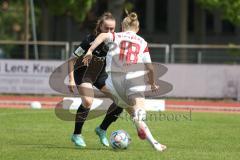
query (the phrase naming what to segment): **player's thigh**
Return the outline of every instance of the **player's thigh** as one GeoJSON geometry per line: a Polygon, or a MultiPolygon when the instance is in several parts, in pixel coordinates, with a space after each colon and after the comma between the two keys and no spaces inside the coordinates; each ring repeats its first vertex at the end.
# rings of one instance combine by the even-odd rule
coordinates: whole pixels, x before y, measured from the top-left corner
{"type": "Polygon", "coordinates": [[[134,105],[130,106],[127,107],[126,110],[130,115],[134,115],[134,113],[140,109],[145,110],[145,98],[139,97],[141,98],[135,98],[133,99],[134,103],[134,105]]]}
{"type": "Polygon", "coordinates": [[[100,90],[102,90],[104,88],[105,84],[105,82],[108,77],[107,73],[104,71],[104,68],[102,72],[101,70],[101,72],[98,76],[96,80],[93,85],[100,90]]]}

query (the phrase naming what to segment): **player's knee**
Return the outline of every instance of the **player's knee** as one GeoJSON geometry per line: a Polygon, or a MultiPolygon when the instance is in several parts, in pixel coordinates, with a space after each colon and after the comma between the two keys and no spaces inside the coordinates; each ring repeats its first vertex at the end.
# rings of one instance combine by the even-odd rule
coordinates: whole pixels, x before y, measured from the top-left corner
{"type": "Polygon", "coordinates": [[[146,111],[144,109],[138,108],[140,109],[136,109],[133,114],[133,120],[140,121],[145,121],[146,119],[146,111]]]}
{"type": "Polygon", "coordinates": [[[91,107],[93,103],[93,99],[91,98],[86,98],[84,101],[82,98],[82,103],[85,108],[91,108],[91,107]]]}

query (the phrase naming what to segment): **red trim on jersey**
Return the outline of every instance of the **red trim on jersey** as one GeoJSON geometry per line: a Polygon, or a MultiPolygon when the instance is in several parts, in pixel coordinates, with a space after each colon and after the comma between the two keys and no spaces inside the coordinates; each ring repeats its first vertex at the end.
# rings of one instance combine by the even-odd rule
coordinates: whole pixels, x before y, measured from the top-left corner
{"type": "Polygon", "coordinates": [[[147,45],[143,52],[144,53],[149,52],[148,46],[147,45]]]}
{"type": "Polygon", "coordinates": [[[112,32],[113,37],[113,41],[115,41],[115,34],[116,33],[112,32]]]}

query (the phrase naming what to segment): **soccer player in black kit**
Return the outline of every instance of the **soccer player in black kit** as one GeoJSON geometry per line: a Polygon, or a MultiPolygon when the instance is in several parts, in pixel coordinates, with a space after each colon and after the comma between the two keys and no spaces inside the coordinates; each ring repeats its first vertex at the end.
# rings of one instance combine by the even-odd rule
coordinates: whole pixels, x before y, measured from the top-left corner
{"type": "MultiPolygon", "coordinates": [[[[79,93],[82,100],[82,104],[78,108],[75,120],[75,126],[73,134],[71,138],[72,142],[77,146],[81,148],[87,147],[82,134],[82,128],[90,109],[93,102],[94,93],[93,89],[93,85],[100,90],[102,91],[104,85],[105,87],[105,81],[107,78],[107,74],[105,71],[105,57],[108,51],[108,47],[103,43],[98,47],[94,50],[93,54],[94,56],[92,60],[88,66],[83,66],[82,59],[83,55],[87,52],[91,45],[91,44],[100,33],[114,32],[116,23],[115,19],[110,12],[106,12],[98,19],[96,27],[93,34],[86,36],[78,48],[74,52],[69,63],[69,80],[70,86],[69,88],[72,93],[76,83],[79,93]]],[[[101,143],[105,146],[109,146],[108,140],[106,136],[106,131],[110,124],[116,120],[123,110],[123,109],[117,106],[113,103],[109,108],[105,117],[101,124],[94,130],[99,137],[101,143]]]]}

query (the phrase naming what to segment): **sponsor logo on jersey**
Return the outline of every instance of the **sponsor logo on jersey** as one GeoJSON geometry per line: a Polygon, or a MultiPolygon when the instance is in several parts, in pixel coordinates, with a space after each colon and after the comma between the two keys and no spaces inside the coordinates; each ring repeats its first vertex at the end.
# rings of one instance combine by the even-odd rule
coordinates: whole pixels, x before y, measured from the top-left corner
{"type": "Polygon", "coordinates": [[[75,50],[74,54],[78,57],[79,57],[84,54],[85,50],[83,49],[81,48],[83,47],[79,47],[75,50]]]}

